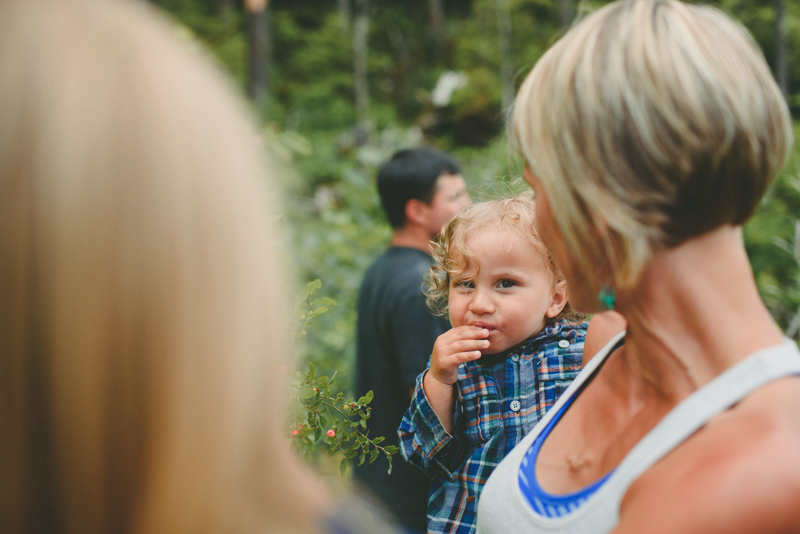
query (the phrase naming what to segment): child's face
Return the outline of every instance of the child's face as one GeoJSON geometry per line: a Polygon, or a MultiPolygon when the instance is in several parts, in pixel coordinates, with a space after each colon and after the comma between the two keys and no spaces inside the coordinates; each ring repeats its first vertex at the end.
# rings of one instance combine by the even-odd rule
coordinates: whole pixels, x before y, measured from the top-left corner
{"type": "Polygon", "coordinates": [[[487,354],[499,353],[516,345],[539,332],[544,326],[547,318],[555,317],[561,312],[567,300],[566,289],[561,284],[557,290],[553,274],[546,265],[546,261],[532,245],[514,232],[491,226],[470,237],[467,243],[479,264],[457,278],[451,277],[449,292],[449,317],[453,327],[472,325],[488,329],[490,346],[480,352],[487,354]]]}

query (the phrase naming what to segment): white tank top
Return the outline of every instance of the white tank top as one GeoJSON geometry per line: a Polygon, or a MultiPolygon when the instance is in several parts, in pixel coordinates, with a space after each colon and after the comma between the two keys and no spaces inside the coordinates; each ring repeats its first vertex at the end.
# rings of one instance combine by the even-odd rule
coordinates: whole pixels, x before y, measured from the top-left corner
{"type": "Polygon", "coordinates": [[[574,534],[606,534],[618,525],[620,504],[630,484],[648,469],[716,415],[729,408],[754,391],[772,380],[791,375],[800,375],[800,352],[793,341],[787,340],[784,344],[757,351],[721,374],[678,404],[648,433],[635,445],[604,483],[586,501],[568,515],[550,518],[537,514],[521,492],[518,480],[522,460],[536,437],[566,401],[570,398],[601,364],[624,334],[620,334],[590,361],[573,383],[540,422],[498,466],[489,478],[480,498],[477,517],[477,534],[543,533],[574,534]]]}

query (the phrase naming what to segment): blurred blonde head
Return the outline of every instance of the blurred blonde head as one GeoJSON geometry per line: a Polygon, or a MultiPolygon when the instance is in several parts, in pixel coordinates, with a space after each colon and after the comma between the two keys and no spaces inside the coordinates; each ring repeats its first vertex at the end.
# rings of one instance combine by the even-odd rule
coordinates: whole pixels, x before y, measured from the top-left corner
{"type": "Polygon", "coordinates": [[[269,222],[269,207],[275,200],[249,124],[232,90],[209,63],[178,41],[174,30],[141,4],[98,0],[9,1],[0,3],[0,415],[0,530],[7,532],[291,532],[310,529],[320,491],[296,466],[283,437],[284,380],[279,370],[289,353],[284,327],[286,278],[273,249],[277,234],[269,222]]]}
{"type": "Polygon", "coordinates": [[[607,5],[576,25],[541,58],[520,89],[512,116],[512,138],[550,202],[557,223],[584,279],[598,287],[611,280],[598,278],[598,262],[609,264],[615,286],[631,287],[655,249],[673,246],[723,225],[742,225],[752,214],[766,188],[785,161],[793,138],[786,104],[756,44],[740,25],[714,7],[684,4],[675,0],[624,0],[607,5]]]}
{"type": "MultiPolygon", "coordinates": [[[[460,278],[463,273],[480,268],[480,260],[473,252],[470,246],[470,239],[487,228],[494,228],[514,233],[531,245],[538,254],[542,265],[551,273],[554,288],[563,278],[546,247],[539,237],[535,225],[535,205],[530,196],[516,196],[485,201],[468,206],[462,210],[444,226],[441,234],[432,245],[432,253],[434,262],[426,279],[425,291],[427,305],[430,311],[436,315],[447,315],[450,286],[451,280],[460,278]]],[[[578,323],[582,319],[582,315],[575,313],[568,302],[562,311],[555,317],[546,319],[549,325],[566,318],[578,323]]]]}

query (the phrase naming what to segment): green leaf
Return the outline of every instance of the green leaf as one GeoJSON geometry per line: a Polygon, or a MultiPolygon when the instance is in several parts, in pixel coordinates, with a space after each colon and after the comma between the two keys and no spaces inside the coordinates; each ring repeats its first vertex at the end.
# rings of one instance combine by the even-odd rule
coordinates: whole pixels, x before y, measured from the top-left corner
{"type": "Polygon", "coordinates": [[[308,363],[309,371],[309,378],[313,379],[315,375],[315,367],[313,363],[309,361],[308,363]]]}
{"type": "MultiPolygon", "coordinates": [[[[328,381],[328,385],[331,385],[334,381],[337,376],[338,372],[338,370],[335,370],[333,374],[329,380],[328,381]]],[[[337,395],[337,399],[341,398],[342,396],[341,392],[337,395]]]]}
{"type": "Polygon", "coordinates": [[[347,464],[348,462],[346,457],[341,460],[340,465],[340,472],[341,476],[344,476],[346,472],[347,468],[347,464]]]}
{"type": "Polygon", "coordinates": [[[358,453],[356,449],[349,449],[344,451],[344,454],[345,458],[349,459],[353,459],[358,453]]]}
{"type": "Polygon", "coordinates": [[[370,455],[369,463],[371,464],[372,463],[376,460],[380,453],[380,449],[375,448],[377,449],[373,449],[370,455]]]}
{"type": "Polygon", "coordinates": [[[336,301],[327,297],[323,297],[319,299],[314,301],[314,305],[318,304],[322,304],[328,306],[332,306],[336,305],[336,301]]]}
{"type": "Polygon", "coordinates": [[[296,305],[298,306],[302,304],[309,297],[311,293],[312,292],[307,289],[305,289],[299,293],[296,299],[296,305]]]}
{"type": "Polygon", "coordinates": [[[316,427],[314,441],[319,441],[322,435],[322,429],[318,427],[317,429],[316,427]]]}
{"type": "Polygon", "coordinates": [[[389,462],[388,474],[391,474],[392,470],[392,458],[391,456],[387,456],[388,464],[389,462]]]}
{"type": "Polygon", "coordinates": [[[366,429],[366,421],[362,419],[360,422],[361,427],[365,429],[366,429]]]}
{"type": "Polygon", "coordinates": [[[321,288],[322,287],[322,283],[320,279],[315,279],[314,281],[308,282],[305,289],[313,293],[315,291],[321,288]]]}
{"type": "Polygon", "coordinates": [[[367,404],[371,402],[373,399],[373,391],[371,390],[369,391],[368,391],[364,397],[367,404]]]}
{"type": "Polygon", "coordinates": [[[379,436],[372,440],[374,445],[376,445],[382,443],[385,439],[385,437],[383,436],[379,436]]]}
{"type": "Polygon", "coordinates": [[[366,458],[366,454],[362,452],[362,453],[357,464],[359,466],[363,464],[366,458]]]}
{"type": "Polygon", "coordinates": [[[314,310],[309,312],[309,317],[312,318],[317,317],[327,312],[329,308],[325,307],[319,307],[314,310]]]}
{"type": "Polygon", "coordinates": [[[280,139],[282,144],[291,151],[298,154],[306,156],[312,154],[312,147],[310,142],[305,137],[298,133],[290,130],[281,134],[280,139]]]}
{"type": "Polygon", "coordinates": [[[385,452],[389,455],[391,455],[397,453],[399,449],[395,446],[391,445],[384,447],[385,452]]]}

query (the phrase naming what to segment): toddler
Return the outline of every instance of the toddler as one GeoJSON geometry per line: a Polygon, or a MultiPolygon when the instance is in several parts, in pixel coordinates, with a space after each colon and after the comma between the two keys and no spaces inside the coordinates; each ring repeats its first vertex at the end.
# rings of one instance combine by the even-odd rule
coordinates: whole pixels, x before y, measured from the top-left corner
{"type": "Polygon", "coordinates": [[[398,430],[403,457],[433,477],[428,506],[428,533],[470,533],[474,531],[478,497],[491,471],[535,425],[580,372],[587,324],[569,307],[567,286],[535,231],[533,200],[517,196],[465,207],[444,229],[434,248],[435,263],[427,280],[428,305],[435,313],[448,313],[452,328],[435,341],[429,368],[418,377],[411,404],[398,430]]]}

